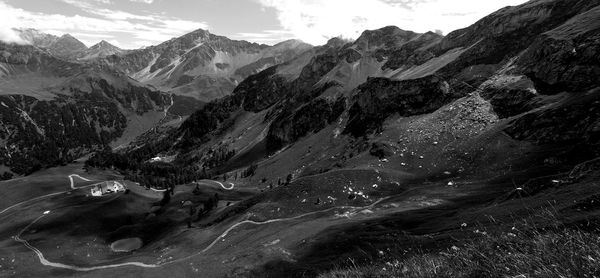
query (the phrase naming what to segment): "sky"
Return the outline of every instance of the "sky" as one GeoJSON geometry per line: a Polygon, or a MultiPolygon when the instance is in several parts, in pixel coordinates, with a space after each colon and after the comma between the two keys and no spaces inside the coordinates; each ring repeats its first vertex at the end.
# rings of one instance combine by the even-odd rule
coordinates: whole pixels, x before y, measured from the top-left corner
{"type": "Polygon", "coordinates": [[[223,35],[233,39],[246,40],[259,43],[272,44],[289,39],[298,39],[314,45],[322,45],[330,38],[339,36],[349,39],[357,38],[364,30],[371,30],[390,25],[417,32],[437,31],[446,34],[454,30],[469,26],[481,18],[505,6],[522,4],[527,0],[0,0],[0,40],[11,42],[22,42],[11,28],[32,28],[59,36],[68,33],[90,46],[104,39],[120,48],[131,49],[154,45],[197,29],[205,29],[214,34],[223,35]]]}

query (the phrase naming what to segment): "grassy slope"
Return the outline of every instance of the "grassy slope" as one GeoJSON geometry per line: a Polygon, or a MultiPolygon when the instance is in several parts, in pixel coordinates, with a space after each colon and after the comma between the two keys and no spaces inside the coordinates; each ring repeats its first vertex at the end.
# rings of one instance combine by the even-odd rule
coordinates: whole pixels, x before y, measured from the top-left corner
{"type": "Polygon", "coordinates": [[[368,266],[358,266],[350,264],[346,267],[319,275],[320,278],[332,277],[339,278],[362,277],[596,277],[600,272],[600,247],[600,239],[598,235],[600,231],[588,232],[570,229],[564,229],[549,231],[538,230],[530,226],[518,231],[511,230],[501,233],[487,234],[464,243],[461,247],[453,246],[444,252],[407,255],[402,254],[388,255],[382,254],[381,260],[368,266]]]}

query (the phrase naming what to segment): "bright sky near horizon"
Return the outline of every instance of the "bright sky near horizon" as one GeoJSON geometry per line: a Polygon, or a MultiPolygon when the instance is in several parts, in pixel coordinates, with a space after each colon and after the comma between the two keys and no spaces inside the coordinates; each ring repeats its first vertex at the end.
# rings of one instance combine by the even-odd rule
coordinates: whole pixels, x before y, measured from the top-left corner
{"type": "Polygon", "coordinates": [[[287,39],[296,38],[315,45],[323,44],[332,37],[357,38],[363,30],[380,28],[389,25],[395,25],[403,29],[421,32],[440,30],[445,33],[468,26],[483,17],[505,6],[522,4],[527,0],[0,0],[0,40],[11,41],[18,40],[10,28],[33,28],[56,35],[68,33],[90,46],[101,40],[105,40],[123,48],[132,49],[156,44],[200,28],[207,29],[212,33],[259,43],[273,44],[287,39]]]}

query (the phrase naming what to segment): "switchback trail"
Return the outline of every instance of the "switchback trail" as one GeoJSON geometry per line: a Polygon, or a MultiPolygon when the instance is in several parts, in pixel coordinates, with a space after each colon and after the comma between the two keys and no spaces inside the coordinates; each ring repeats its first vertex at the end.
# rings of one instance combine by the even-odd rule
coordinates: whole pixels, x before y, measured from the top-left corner
{"type": "Polygon", "coordinates": [[[195,183],[205,183],[210,182],[218,184],[222,189],[227,190],[229,191],[234,189],[235,186],[236,185],[230,182],[229,181],[230,186],[228,187],[227,187],[222,183],[218,181],[214,180],[202,180],[198,182],[195,183]]]}
{"type": "MultiPolygon", "coordinates": [[[[21,243],[36,254],[41,264],[46,266],[83,272],[105,269],[131,266],[135,267],[150,268],[156,268],[184,261],[207,252],[217,244],[221,240],[225,237],[233,230],[245,224],[254,225],[266,225],[272,223],[290,221],[300,219],[305,217],[338,209],[346,209],[361,210],[370,208],[391,197],[385,197],[369,205],[363,207],[343,206],[333,207],[326,209],[307,213],[287,218],[273,219],[261,222],[249,220],[244,220],[234,224],[228,228],[216,238],[206,247],[197,253],[181,258],[157,264],[152,264],[140,262],[126,262],[117,264],[113,264],[84,267],[54,262],[50,261],[44,256],[43,252],[32,245],[26,240],[20,237],[23,233],[49,213],[51,211],[46,211],[43,215],[37,218],[20,231],[20,232],[12,238],[17,242],[21,243]]],[[[74,185],[74,176],[85,181],[93,181],[75,174],[68,176],[70,182],[70,186],[73,190],[85,188],[93,186],[97,184],[78,187],[74,185]]],[[[0,212],[1,214],[15,207],[27,202],[31,202],[37,200],[47,197],[60,194],[68,191],[49,194],[34,198],[12,206],[0,212]]],[[[219,184],[224,190],[233,190],[234,184],[230,183],[232,187],[227,187],[220,182],[211,180],[204,180],[203,182],[210,181],[219,184]]]]}

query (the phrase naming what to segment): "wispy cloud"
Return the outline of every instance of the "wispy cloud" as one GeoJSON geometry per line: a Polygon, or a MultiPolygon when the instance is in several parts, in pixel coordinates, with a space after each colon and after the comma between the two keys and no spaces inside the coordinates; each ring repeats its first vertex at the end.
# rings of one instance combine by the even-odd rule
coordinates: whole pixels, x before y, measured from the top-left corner
{"type": "Polygon", "coordinates": [[[185,20],[158,14],[146,13],[140,14],[111,9],[109,0],[77,0],[61,0],[81,10],[81,15],[68,16],[60,14],[49,14],[32,12],[14,7],[0,0],[0,16],[3,20],[0,39],[7,41],[14,41],[14,33],[9,29],[14,28],[34,28],[57,35],[57,33],[77,33],[77,37],[87,44],[94,44],[96,39],[101,36],[105,40],[119,41],[119,37],[128,37],[127,41],[120,43],[119,47],[130,48],[136,48],[149,45],[147,43],[157,44],[173,37],[181,35],[199,28],[208,28],[208,24],[204,22],[185,20]]]}
{"type": "Polygon", "coordinates": [[[22,38],[21,40],[20,36],[11,28],[17,24],[18,24],[18,20],[12,16],[13,10],[9,9],[5,3],[0,1],[0,18],[2,18],[0,26],[0,41],[11,43],[25,44],[26,43],[22,38]]]}
{"type": "Polygon", "coordinates": [[[284,30],[264,30],[266,31],[252,33],[244,32],[236,34],[230,37],[233,39],[244,40],[259,43],[271,45],[276,44],[283,41],[296,38],[294,34],[288,31],[284,30]]]}
{"type": "Polygon", "coordinates": [[[274,8],[277,12],[279,21],[283,29],[300,39],[313,44],[322,44],[331,37],[340,36],[348,38],[355,38],[366,29],[375,29],[390,25],[395,25],[403,29],[421,32],[440,30],[446,33],[469,25],[486,15],[504,6],[524,3],[527,0],[298,0],[294,1],[284,0],[255,0],[266,8],[274,8]]]}

